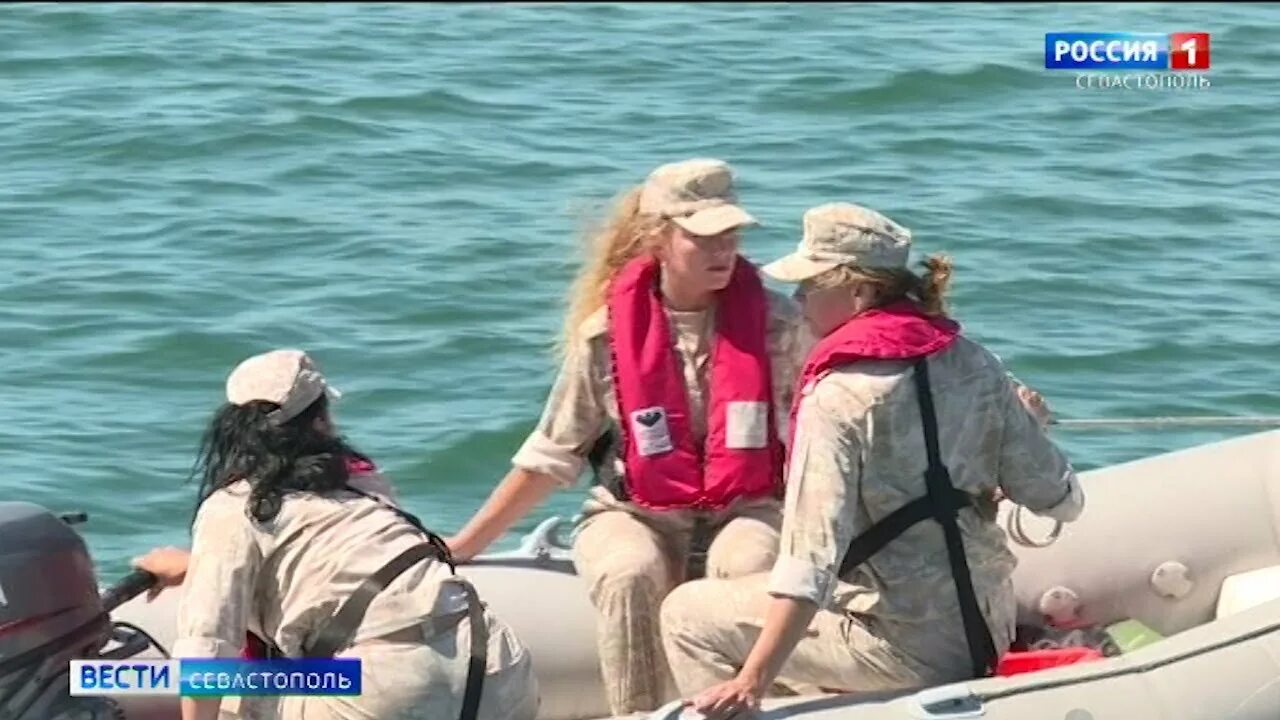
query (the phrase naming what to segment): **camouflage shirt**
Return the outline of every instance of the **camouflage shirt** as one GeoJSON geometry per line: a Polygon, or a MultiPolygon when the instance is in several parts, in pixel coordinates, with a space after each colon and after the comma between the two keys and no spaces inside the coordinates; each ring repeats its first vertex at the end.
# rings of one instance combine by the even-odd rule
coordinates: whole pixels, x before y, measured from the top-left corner
{"type": "MultiPolygon", "coordinates": [[[[191,556],[177,615],[177,638],[171,650],[174,657],[236,657],[241,651],[247,629],[274,642],[287,654],[295,657],[361,582],[406,548],[423,541],[420,532],[375,500],[339,492],[330,497],[309,493],[287,494],[275,520],[259,524],[245,514],[249,485],[243,480],[214,493],[201,506],[194,523],[191,556]]],[[[435,560],[419,563],[398,577],[371,602],[353,640],[357,642],[422,623],[430,617],[461,617],[468,607],[462,590],[444,582],[451,570],[435,560]]],[[[391,486],[381,475],[353,475],[349,484],[389,504],[397,503],[391,486]]]]}
{"type": "MultiPolygon", "coordinates": [[[[928,462],[910,361],[866,361],[841,367],[805,389],[798,415],[795,446],[790,455],[780,555],[770,579],[771,594],[807,599],[838,612],[858,613],[888,623],[902,623],[918,628],[936,624],[950,632],[960,625],[956,594],[940,526],[931,520],[918,523],[845,577],[836,577],[850,541],[893,511],[926,493],[924,474],[928,462]]],[[[1012,501],[1036,513],[1070,522],[1082,511],[1083,496],[1072,466],[1016,396],[1015,382],[991,353],[962,336],[948,349],[930,358],[929,369],[942,457],[957,488],[977,496],[988,496],[997,486],[1012,501]]],[[[975,588],[996,633],[1012,633],[1016,613],[1008,583],[1015,564],[1002,529],[994,522],[994,506],[987,516],[963,510],[958,517],[975,588]]]]}

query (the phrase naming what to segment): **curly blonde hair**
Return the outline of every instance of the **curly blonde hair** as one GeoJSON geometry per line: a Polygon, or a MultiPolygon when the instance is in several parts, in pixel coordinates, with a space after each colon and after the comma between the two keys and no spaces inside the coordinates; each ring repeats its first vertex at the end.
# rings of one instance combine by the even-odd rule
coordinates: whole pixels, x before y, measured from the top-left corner
{"type": "Polygon", "coordinates": [[[612,210],[600,226],[587,234],[584,250],[584,260],[568,293],[566,314],[558,351],[562,355],[577,344],[580,328],[589,317],[606,303],[609,284],[618,271],[630,261],[644,253],[652,252],[665,236],[670,226],[668,220],[639,212],[641,188],[636,186],[620,196],[615,202],[612,210]]]}

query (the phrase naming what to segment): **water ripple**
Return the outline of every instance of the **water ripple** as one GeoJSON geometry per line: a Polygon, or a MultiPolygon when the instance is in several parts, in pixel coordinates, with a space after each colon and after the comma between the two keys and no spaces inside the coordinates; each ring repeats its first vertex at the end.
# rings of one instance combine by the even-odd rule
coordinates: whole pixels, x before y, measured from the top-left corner
{"type": "MultiPolygon", "coordinates": [[[[845,199],[878,207],[913,227],[922,252],[947,251],[956,258],[955,307],[970,334],[988,344],[1066,416],[1278,413],[1280,330],[1271,319],[1280,288],[1273,258],[1280,144],[1279,56],[1269,41],[1280,12],[1269,6],[1179,6],[1180,24],[1214,31],[1212,88],[1191,92],[1085,92],[1069,74],[1042,70],[1042,33],[1108,21],[1111,27],[1166,32],[1167,11],[1139,6],[686,5],[651,9],[636,4],[436,5],[208,5],[14,5],[0,21],[0,155],[6,171],[0,210],[0,456],[10,473],[0,490],[63,510],[79,502],[94,516],[87,534],[106,573],[150,543],[183,542],[190,510],[190,455],[228,367],[247,354],[283,344],[311,348],[347,394],[340,407],[343,429],[387,466],[416,510],[446,532],[480,502],[536,419],[556,368],[550,350],[584,226],[610,198],[661,162],[692,155],[721,155],[739,167],[743,199],[765,225],[747,236],[743,251],[765,261],[793,247],[805,207],[845,199]]],[[[1224,437],[1223,431],[1060,435],[1082,468],[1224,437]]],[[[574,512],[581,495],[564,492],[548,510],[574,512]]]]}

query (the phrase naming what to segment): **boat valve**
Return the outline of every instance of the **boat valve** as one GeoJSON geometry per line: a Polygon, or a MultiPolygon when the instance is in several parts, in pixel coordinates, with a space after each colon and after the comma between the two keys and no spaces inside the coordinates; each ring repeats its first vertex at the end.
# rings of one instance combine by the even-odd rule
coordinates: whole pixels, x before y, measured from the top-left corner
{"type": "Polygon", "coordinates": [[[1168,561],[1158,566],[1154,571],[1151,578],[1151,583],[1156,593],[1163,597],[1171,599],[1180,599],[1184,597],[1191,591],[1193,584],[1189,577],[1189,569],[1182,563],[1175,561],[1168,561]]]}

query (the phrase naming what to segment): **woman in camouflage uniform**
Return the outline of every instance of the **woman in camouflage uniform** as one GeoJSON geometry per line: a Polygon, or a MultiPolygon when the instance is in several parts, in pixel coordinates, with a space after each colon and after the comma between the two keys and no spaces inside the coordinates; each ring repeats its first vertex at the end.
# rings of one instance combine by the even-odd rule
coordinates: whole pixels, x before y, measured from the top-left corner
{"type": "Polygon", "coordinates": [[[881,690],[933,685],[985,673],[1013,639],[1016,612],[1011,576],[1015,561],[996,522],[993,496],[999,493],[1034,512],[1066,522],[1082,511],[1083,495],[1072,467],[1028,409],[1041,403],[1021,391],[990,352],[960,334],[958,324],[947,318],[943,299],[952,268],[944,257],[929,257],[923,278],[907,269],[911,233],[882,214],[854,205],[839,203],[812,208],[804,217],[804,235],[797,252],[764,268],[773,277],[798,284],[805,315],[818,340],[802,371],[789,460],[780,555],[770,574],[735,580],[709,579],[685,585],[668,596],[662,611],[664,642],[683,695],[711,718],[733,717],[757,704],[775,682],[797,689],[881,690]],[[925,512],[915,520],[901,522],[888,539],[869,551],[865,532],[915,500],[925,512]],[[927,498],[938,477],[956,489],[945,492],[953,521],[934,520],[927,498]],[[959,575],[969,576],[973,612],[964,612],[959,575]],[[934,418],[936,442],[926,442],[926,417],[934,418]],[[968,568],[953,574],[952,546],[968,568]],[[951,521],[957,534],[946,540],[944,530],[951,521]]]}
{"type": "Polygon", "coordinates": [[[178,611],[174,658],[239,657],[249,632],[286,657],[309,656],[334,615],[365,581],[404,553],[433,543],[441,553],[417,557],[375,594],[353,627],[340,628],[331,644],[337,656],[361,660],[360,696],[301,696],[271,697],[182,698],[182,720],[213,720],[222,711],[237,717],[273,717],[277,710],[284,719],[341,720],[375,717],[387,720],[448,720],[461,716],[473,632],[486,632],[486,667],[477,720],[534,720],[539,702],[530,653],[493,613],[468,603],[469,591],[451,571],[442,543],[400,508],[390,484],[365,457],[340,438],[329,410],[328,384],[305,352],[279,349],[244,360],[226,380],[227,402],[217,411],[205,435],[198,465],[201,478],[191,553],[171,548],[154,551],[135,563],[159,575],[162,585],[185,585],[178,611]]]}
{"type": "Polygon", "coordinates": [[[776,556],[781,505],[781,452],[794,378],[809,341],[798,307],[788,297],[762,289],[755,267],[737,255],[740,231],[756,221],[737,205],[731,168],[719,160],[696,159],[663,165],[623,198],[607,226],[594,239],[591,256],[578,278],[565,324],[562,365],[541,419],[513,459],[514,467],[471,521],[448,542],[456,557],[464,560],[479,553],[555,489],[573,484],[589,461],[597,474],[574,540],[574,558],[598,613],[598,648],[608,704],[615,715],[654,709],[676,695],[657,627],[657,611],[665,594],[687,577],[693,547],[707,543],[705,573],[714,577],[732,577],[767,570],[776,556]],[[680,435],[674,422],[686,423],[688,455],[731,455],[746,447],[762,455],[758,468],[748,461],[721,475],[727,487],[756,470],[763,482],[756,493],[728,487],[715,502],[705,500],[712,484],[699,467],[685,472],[691,491],[683,495],[661,468],[645,473],[642,462],[665,462],[681,446],[680,437],[654,437],[651,427],[637,429],[635,412],[620,412],[620,389],[628,386],[620,365],[621,342],[635,336],[654,337],[651,330],[665,322],[671,330],[650,343],[664,369],[646,376],[650,384],[675,387],[688,406],[679,410],[664,402],[673,435],[680,435]],[[718,339],[727,323],[749,323],[758,332],[743,339],[761,350],[748,362],[763,369],[766,392],[750,402],[729,403],[727,440],[714,448],[715,426],[726,412],[715,412],[716,394],[718,339]],[[617,287],[628,277],[648,271],[653,278],[636,283],[638,300],[653,307],[644,324],[614,314],[617,287]],[[731,299],[738,279],[756,287],[742,296],[756,304],[731,299]],[[645,486],[670,496],[668,503],[645,500],[645,486]],[[649,457],[627,456],[628,446],[649,457]]]}

